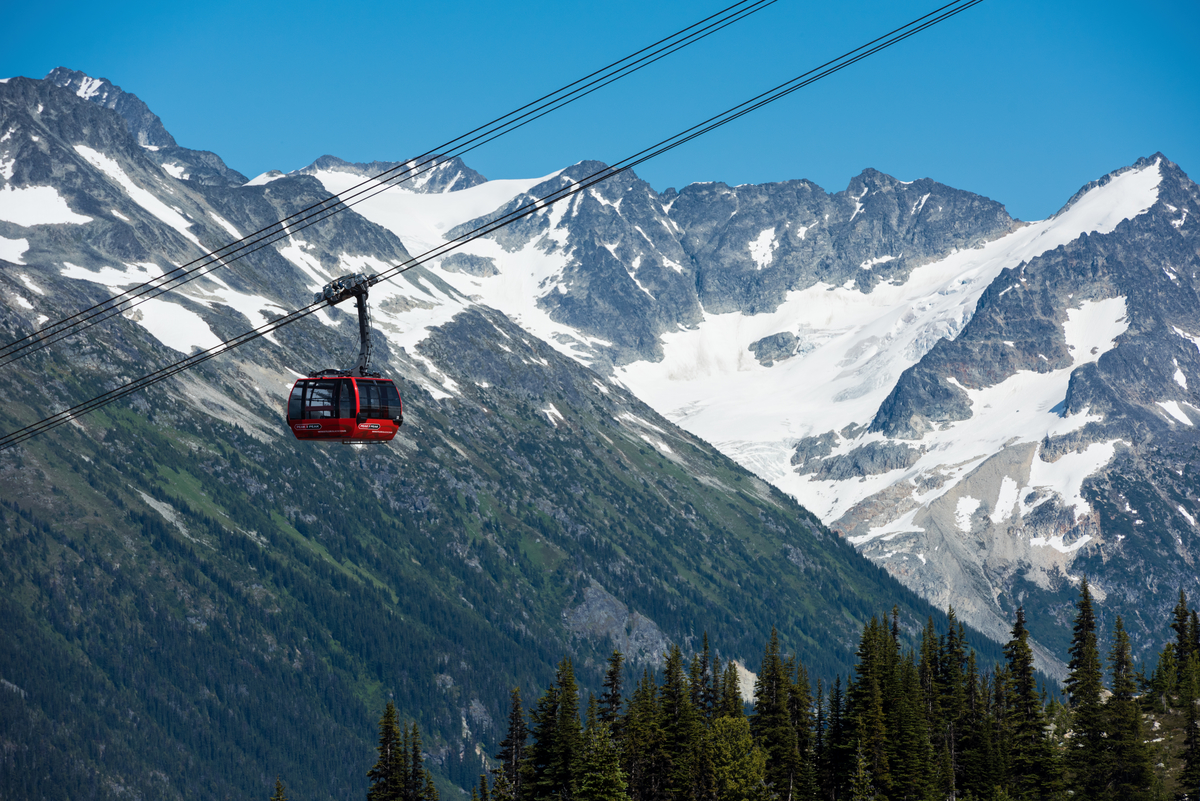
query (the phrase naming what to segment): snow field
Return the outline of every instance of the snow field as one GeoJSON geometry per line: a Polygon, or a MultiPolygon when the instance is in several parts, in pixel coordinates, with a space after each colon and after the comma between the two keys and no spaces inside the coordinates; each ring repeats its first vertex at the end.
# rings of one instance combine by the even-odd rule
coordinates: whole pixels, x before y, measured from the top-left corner
{"type": "MultiPolygon", "coordinates": [[[[417,193],[406,190],[403,184],[390,185],[380,193],[360,201],[349,200],[355,210],[369,220],[390,230],[398,236],[412,255],[416,256],[444,243],[443,233],[463,223],[490,213],[516,197],[558,174],[557,172],[541,178],[489,181],[474,187],[446,193],[417,193]]],[[[331,194],[342,195],[365,180],[360,174],[323,169],[314,175],[331,194]]],[[[382,183],[370,180],[365,188],[373,192],[382,183]]]]}
{"type": "MultiPolygon", "coordinates": [[[[822,284],[792,293],[776,311],[752,316],[736,313],[710,315],[695,329],[663,335],[665,356],[661,363],[635,362],[617,373],[638,396],[688,430],[716,444],[726,454],[739,461],[753,453],[753,463],[741,462],[794,496],[828,522],[835,520],[854,504],[904,478],[908,470],[844,482],[819,482],[795,475],[790,465],[791,444],[803,437],[868,423],[903,371],[918,361],[939,338],[955,336],[972,314],[981,294],[1003,271],[1091,232],[1109,232],[1122,220],[1143,213],[1156,202],[1161,175],[1157,164],[1120,174],[1104,186],[1094,187],[1055,217],[1020,228],[977,249],[959,251],[938,262],[916,268],[903,285],[879,284],[870,294],[822,284]],[[802,339],[799,354],[770,368],[762,367],[746,349],[751,342],[779,331],[791,331],[802,339]]],[[[1070,315],[1076,365],[1090,351],[1091,325],[1116,332],[1124,313],[1122,299],[1120,315],[1114,307],[1075,310],[1070,315]]],[[[982,401],[995,409],[1020,399],[1029,388],[1017,383],[982,401]]],[[[978,458],[999,449],[1007,437],[986,436],[962,458],[978,458]]],[[[1054,382],[1052,403],[1040,398],[1049,418],[1048,409],[1063,399],[1069,370],[1054,382]]],[[[1111,337],[1094,330],[1101,353],[1111,347],[1111,337]]],[[[1015,421],[988,415],[999,432],[1015,421]]],[[[844,443],[846,452],[870,440],[860,438],[844,443]]],[[[957,464],[948,452],[936,463],[957,464]]]]}

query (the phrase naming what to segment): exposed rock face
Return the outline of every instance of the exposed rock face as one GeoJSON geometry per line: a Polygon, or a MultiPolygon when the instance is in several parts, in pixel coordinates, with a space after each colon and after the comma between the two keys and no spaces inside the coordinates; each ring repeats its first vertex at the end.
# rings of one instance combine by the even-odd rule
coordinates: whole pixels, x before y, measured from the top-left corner
{"type": "MultiPolygon", "coordinates": [[[[877,475],[910,467],[921,457],[921,451],[902,443],[870,442],[856,448],[848,453],[821,459],[806,458],[798,472],[815,474],[818,479],[839,481],[853,478],[877,475]]],[[[802,450],[798,448],[794,463],[801,459],[802,450]]],[[[805,448],[803,452],[811,456],[812,451],[805,448]]]]}
{"type": "Polygon", "coordinates": [[[576,607],[565,610],[563,614],[565,626],[579,636],[611,640],[613,648],[620,651],[633,663],[646,663],[652,666],[661,666],[671,642],[650,619],[636,612],[630,612],[627,606],[609,593],[596,582],[582,590],[583,599],[576,607]]]}
{"type": "Polygon", "coordinates": [[[487,178],[465,165],[459,157],[446,158],[437,156],[400,162],[374,161],[367,163],[353,163],[325,154],[310,165],[295,172],[300,174],[315,175],[322,171],[344,172],[367,178],[371,178],[386,173],[383,180],[406,178],[401,184],[405,191],[420,193],[441,193],[462,190],[485,183],[487,178]]]}
{"type": "Polygon", "coordinates": [[[453,253],[443,258],[440,263],[441,269],[451,272],[457,272],[479,277],[489,277],[497,274],[495,262],[492,258],[460,253],[453,253]]]}
{"type": "MultiPolygon", "coordinates": [[[[869,430],[931,451],[886,489],[860,501],[841,516],[835,526],[931,600],[964,609],[964,617],[1002,636],[1016,604],[1043,611],[1068,605],[1077,577],[1086,574],[1106,599],[1106,614],[1131,619],[1142,648],[1181,587],[1194,594],[1200,540],[1195,523],[1200,497],[1188,476],[1197,468],[1195,424],[1200,420],[1200,263],[1190,211],[1200,206],[1200,189],[1160,153],[1086,187],[1059,214],[1089,202],[1088,192],[1140,181],[1153,189],[1145,208],[1105,232],[1086,235],[1001,273],[982,295],[974,316],[953,341],[942,340],[905,372],[874,417],[869,430]],[[963,439],[981,436],[975,459],[934,468],[933,455],[956,430],[963,439]],[[1007,435],[1012,444],[990,455],[988,441],[999,442],[1007,435]]],[[[1057,615],[1037,615],[1030,629],[1047,645],[1059,639],[1057,615]]],[[[833,476],[843,457],[825,455],[822,461],[802,460],[802,470],[820,477],[833,476]]]]}
{"type": "Polygon", "coordinates": [[[100,106],[116,111],[126,122],[128,129],[140,146],[173,148],[178,145],[171,134],[165,129],[160,118],[151,111],[148,106],[135,95],[124,91],[104,78],[93,78],[81,72],[58,66],[46,76],[46,80],[100,106]]]}
{"type": "MultiPolygon", "coordinates": [[[[777,309],[790,292],[826,283],[867,292],[880,283],[902,281],[917,264],[999,236],[1017,225],[998,203],[927,180],[905,183],[867,169],[842,192],[830,195],[808,181],[737,187],[703,183],[660,194],[628,171],[574,196],[565,206],[543,209],[489,237],[508,254],[533,252],[559,265],[538,288],[536,302],[552,319],[609,344],[591,349],[594,366],[662,358],[661,336],[700,323],[706,315],[728,313],[757,314],[777,309]]],[[[600,162],[581,162],[516,197],[496,212],[447,232],[448,239],[604,169],[600,162]]],[[[804,349],[797,333],[783,332],[763,343],[760,361],[781,359],[789,345],[804,349]]]]}
{"type": "Polygon", "coordinates": [[[794,355],[800,343],[799,338],[790,332],[781,332],[758,340],[750,344],[749,349],[762,366],[769,367],[777,361],[782,361],[794,355]]]}

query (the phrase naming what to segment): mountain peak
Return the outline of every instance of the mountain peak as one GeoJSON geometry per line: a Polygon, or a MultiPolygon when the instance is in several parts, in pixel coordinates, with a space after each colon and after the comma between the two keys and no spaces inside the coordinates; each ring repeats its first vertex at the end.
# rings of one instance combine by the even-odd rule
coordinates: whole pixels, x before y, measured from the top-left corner
{"type": "Polygon", "coordinates": [[[115,111],[125,119],[129,130],[143,147],[176,147],[177,143],[164,126],[160,118],[152,112],[146,104],[134,94],[126,92],[105,78],[93,78],[85,73],[60,66],[48,73],[45,80],[73,92],[80,97],[101,106],[115,111]]]}
{"type": "Polygon", "coordinates": [[[391,180],[407,176],[402,182],[406,191],[422,193],[442,193],[471,188],[487,181],[485,177],[469,167],[457,156],[449,157],[437,155],[404,161],[374,161],[367,163],[351,162],[328,154],[320,157],[308,166],[295,171],[300,174],[317,175],[322,172],[343,172],[369,179],[385,172],[391,172],[401,167],[406,168],[392,176],[391,180]]]}

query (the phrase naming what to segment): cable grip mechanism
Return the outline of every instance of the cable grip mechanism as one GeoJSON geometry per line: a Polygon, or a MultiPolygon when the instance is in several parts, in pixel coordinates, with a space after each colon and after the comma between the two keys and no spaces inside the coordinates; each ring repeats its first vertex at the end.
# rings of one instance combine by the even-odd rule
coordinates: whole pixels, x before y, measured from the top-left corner
{"type": "Polygon", "coordinates": [[[324,302],[331,307],[351,297],[355,298],[358,315],[360,344],[360,350],[357,364],[351,373],[362,377],[368,375],[368,369],[371,352],[370,325],[369,308],[367,302],[369,289],[376,277],[358,273],[353,273],[338,278],[323,287],[321,291],[314,295],[314,303],[324,302]]]}

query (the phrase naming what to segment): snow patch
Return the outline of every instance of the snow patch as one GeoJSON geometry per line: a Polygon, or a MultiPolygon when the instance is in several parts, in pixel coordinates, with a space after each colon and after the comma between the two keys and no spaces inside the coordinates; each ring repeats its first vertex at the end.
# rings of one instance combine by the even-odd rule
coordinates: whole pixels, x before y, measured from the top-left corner
{"type": "Polygon", "coordinates": [[[209,210],[208,214],[223,228],[232,236],[236,239],[241,239],[242,237],[241,233],[229,222],[214,211],[209,210]]]}
{"type": "MultiPolygon", "coordinates": [[[[1052,463],[1045,462],[1037,454],[1033,459],[1030,472],[1029,487],[1055,491],[1062,497],[1066,505],[1072,507],[1077,521],[1092,511],[1081,493],[1083,481],[1111,462],[1116,452],[1116,443],[1122,440],[1112,440],[1093,444],[1083,451],[1064,454],[1052,463]]],[[[1041,502],[1027,506],[1021,501],[1022,515],[1026,514],[1041,502]]],[[[1072,550],[1080,546],[1080,542],[1071,546],[1072,550]]]]}
{"type": "Polygon", "coordinates": [[[1175,326],[1172,326],[1174,332],[1179,336],[1191,342],[1200,350],[1200,336],[1196,336],[1188,333],[1175,326]]]}
{"type": "Polygon", "coordinates": [[[14,187],[8,184],[0,192],[0,220],[6,221],[25,227],[50,224],[81,224],[91,222],[93,218],[74,213],[54,187],[46,186],[14,187]]]}
{"type": "Polygon", "coordinates": [[[878,264],[882,264],[896,259],[899,257],[892,255],[886,255],[864,261],[860,265],[860,269],[869,270],[878,264]]]}
{"type": "Polygon", "coordinates": [[[565,422],[565,418],[552,402],[547,407],[541,411],[547,416],[550,423],[556,428],[558,427],[558,421],[565,422]]]}
{"type": "Polygon", "coordinates": [[[23,256],[28,251],[28,241],[22,238],[13,240],[0,236],[0,260],[6,261],[13,264],[24,265],[23,256]]]}
{"type": "Polygon", "coordinates": [[[770,265],[774,257],[774,252],[778,246],[775,227],[761,231],[757,238],[748,244],[750,255],[759,271],[770,265]]]}
{"type": "Polygon", "coordinates": [[[262,186],[268,184],[278,179],[286,177],[285,174],[277,170],[269,170],[257,176],[244,184],[243,187],[262,186]]]}
{"type": "Polygon", "coordinates": [[[1193,424],[1190,418],[1184,412],[1176,401],[1161,401],[1157,403],[1168,415],[1184,425],[1192,426],[1193,424]]]}
{"type": "Polygon", "coordinates": [[[160,165],[163,171],[175,178],[181,180],[187,179],[188,175],[185,171],[186,168],[182,165],[174,163],[165,163],[160,165]]]}
{"type": "Polygon", "coordinates": [[[1017,482],[1007,475],[1003,477],[997,500],[993,511],[989,517],[994,524],[1001,524],[1010,517],[1018,501],[1018,494],[1019,488],[1017,482]]]}
{"type": "Polygon", "coordinates": [[[956,506],[956,522],[959,530],[965,533],[970,533],[971,529],[971,518],[981,505],[982,500],[968,496],[964,496],[958,499],[956,506]]]}
{"type": "Polygon", "coordinates": [[[137,322],[165,346],[185,354],[191,353],[194,348],[205,350],[221,345],[221,341],[198,314],[177,304],[157,299],[144,300],[135,310],[140,313],[137,322]]]}
{"type": "Polygon", "coordinates": [[[103,86],[103,81],[86,76],[77,89],[75,94],[84,99],[89,99],[100,93],[103,86]]]}
{"type": "Polygon", "coordinates": [[[913,521],[920,508],[909,511],[895,520],[888,523],[883,526],[870,528],[867,534],[848,538],[850,543],[857,546],[881,537],[889,539],[903,533],[922,533],[924,529],[915,525],[913,521]]]}
{"type": "Polygon", "coordinates": [[[20,281],[31,291],[39,295],[46,296],[46,292],[42,289],[31,280],[28,275],[22,273],[18,273],[17,276],[20,281]]]}

